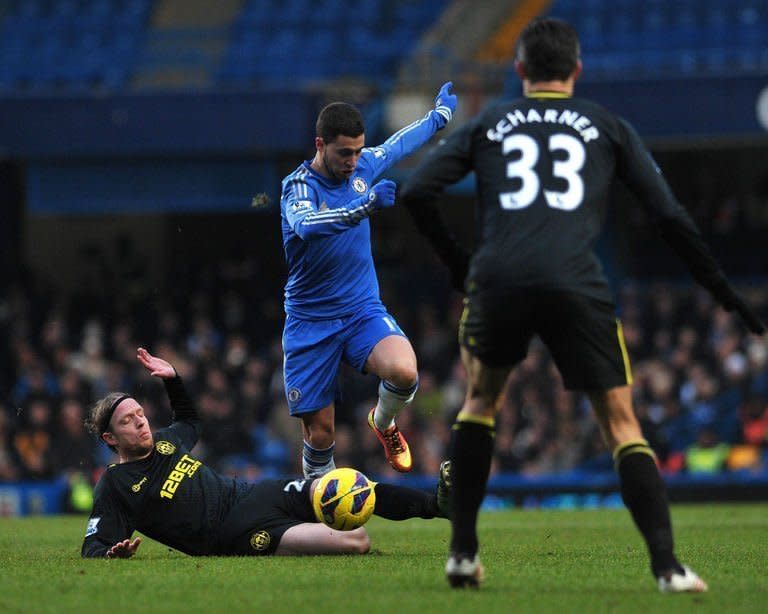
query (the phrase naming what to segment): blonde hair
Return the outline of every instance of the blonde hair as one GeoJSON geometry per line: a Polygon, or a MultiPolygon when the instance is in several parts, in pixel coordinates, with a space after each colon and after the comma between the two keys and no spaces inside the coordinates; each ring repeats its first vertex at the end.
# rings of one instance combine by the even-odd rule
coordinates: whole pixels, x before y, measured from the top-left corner
{"type": "MultiPolygon", "coordinates": [[[[89,411],[88,417],[84,421],[85,428],[91,433],[101,440],[103,433],[108,430],[111,418],[118,404],[123,400],[127,398],[131,398],[131,395],[123,392],[112,392],[101,399],[95,402],[89,411]]],[[[111,445],[107,444],[114,452],[116,448],[111,445]]]]}

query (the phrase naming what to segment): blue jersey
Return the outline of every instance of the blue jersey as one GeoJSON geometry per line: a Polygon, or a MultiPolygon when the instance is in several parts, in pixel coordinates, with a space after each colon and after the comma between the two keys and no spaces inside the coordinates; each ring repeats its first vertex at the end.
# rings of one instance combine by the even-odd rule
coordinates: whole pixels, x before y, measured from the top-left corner
{"type": "Polygon", "coordinates": [[[363,149],[353,176],[341,181],[327,178],[315,172],[306,161],[282,181],[281,214],[283,241],[288,269],[288,279],[285,289],[285,312],[301,319],[331,319],[353,314],[366,304],[380,304],[379,291],[371,250],[369,217],[374,211],[367,194],[377,178],[389,168],[424,144],[446,122],[437,111],[431,110],[425,117],[401,129],[380,146],[363,149]]]}

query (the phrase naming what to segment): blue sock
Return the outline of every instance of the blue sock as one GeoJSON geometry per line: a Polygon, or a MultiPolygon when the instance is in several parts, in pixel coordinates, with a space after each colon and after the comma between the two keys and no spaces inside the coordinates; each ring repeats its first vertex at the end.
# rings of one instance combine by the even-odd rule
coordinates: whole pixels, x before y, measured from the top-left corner
{"type": "Polygon", "coordinates": [[[336,468],[333,458],[335,443],[332,443],[328,448],[319,450],[312,447],[308,442],[304,441],[302,453],[302,467],[305,478],[316,478],[321,476],[336,468]]]}

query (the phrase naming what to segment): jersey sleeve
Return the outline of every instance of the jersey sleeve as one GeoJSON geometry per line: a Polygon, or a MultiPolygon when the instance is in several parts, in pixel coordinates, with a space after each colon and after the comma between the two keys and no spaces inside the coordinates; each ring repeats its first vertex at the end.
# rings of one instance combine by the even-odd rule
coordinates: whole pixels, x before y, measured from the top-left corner
{"type": "Polygon", "coordinates": [[[422,118],[409,124],[392,135],[383,143],[376,147],[364,149],[363,154],[366,162],[370,167],[374,179],[401,160],[421,147],[445,124],[445,120],[433,108],[422,118]]]}
{"type": "Polygon", "coordinates": [[[469,122],[432,148],[422,161],[412,173],[401,189],[399,197],[407,203],[412,203],[416,201],[435,200],[438,195],[447,186],[457,182],[465,176],[472,168],[472,139],[477,123],[469,122]]]}
{"type": "Polygon", "coordinates": [[[88,521],[85,537],[81,549],[81,556],[85,558],[92,558],[105,557],[108,550],[117,543],[130,538],[134,530],[113,491],[108,472],[105,472],[94,490],[94,502],[92,511],[88,521]]]}
{"type": "Polygon", "coordinates": [[[640,199],[662,237],[685,263],[694,278],[703,286],[711,290],[726,283],[725,274],[715,259],[695,223],[685,209],[676,199],[658,167],[636,132],[626,121],[619,119],[619,144],[617,172],[619,176],[640,199]]]}
{"type": "Polygon", "coordinates": [[[470,122],[439,143],[416,168],[401,189],[399,196],[400,202],[407,208],[420,232],[428,239],[440,258],[453,270],[466,269],[469,254],[466,249],[459,244],[447,226],[436,205],[437,198],[446,187],[460,180],[472,170],[472,151],[471,142],[476,126],[475,122],[470,122]]]}
{"type": "Polygon", "coordinates": [[[323,210],[319,208],[314,190],[304,181],[300,179],[288,181],[283,191],[283,204],[285,219],[294,232],[303,240],[311,240],[315,238],[338,234],[358,224],[364,219],[371,216],[375,209],[372,204],[368,193],[349,202],[346,206],[323,210]]]}
{"type": "Polygon", "coordinates": [[[201,435],[201,426],[197,408],[186,390],[181,377],[177,376],[163,380],[173,413],[173,420],[170,428],[188,449],[192,449],[201,435]]]}

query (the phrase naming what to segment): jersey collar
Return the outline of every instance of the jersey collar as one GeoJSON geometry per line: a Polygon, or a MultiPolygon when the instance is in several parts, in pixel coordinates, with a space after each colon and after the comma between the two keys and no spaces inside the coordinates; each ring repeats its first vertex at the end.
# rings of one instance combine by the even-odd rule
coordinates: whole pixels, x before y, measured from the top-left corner
{"type": "Polygon", "coordinates": [[[313,177],[326,187],[330,189],[345,185],[350,179],[344,179],[340,180],[332,178],[326,177],[313,169],[311,165],[312,160],[304,160],[303,165],[313,177]]]}
{"type": "Polygon", "coordinates": [[[540,90],[542,91],[535,91],[525,94],[525,98],[544,99],[565,99],[573,97],[570,94],[563,92],[540,90]]]}

